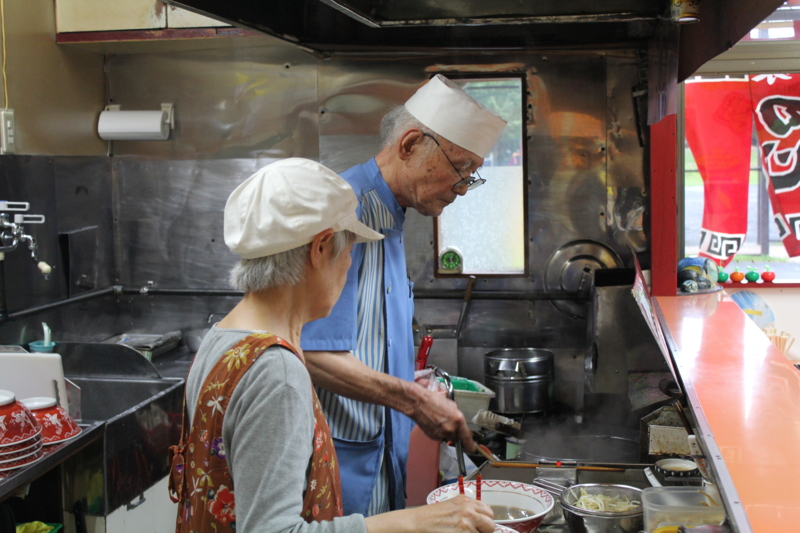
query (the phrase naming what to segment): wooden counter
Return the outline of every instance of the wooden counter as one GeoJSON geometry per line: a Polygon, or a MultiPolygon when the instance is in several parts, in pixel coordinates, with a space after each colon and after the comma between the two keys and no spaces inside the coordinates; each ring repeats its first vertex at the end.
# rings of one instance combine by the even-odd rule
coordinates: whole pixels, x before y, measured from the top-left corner
{"type": "Polygon", "coordinates": [[[718,473],[720,485],[738,530],[759,533],[783,533],[800,530],[800,372],[767,338],[725,292],[715,294],[655,298],[661,323],[685,390],[702,433],[702,438],[718,473]]]}

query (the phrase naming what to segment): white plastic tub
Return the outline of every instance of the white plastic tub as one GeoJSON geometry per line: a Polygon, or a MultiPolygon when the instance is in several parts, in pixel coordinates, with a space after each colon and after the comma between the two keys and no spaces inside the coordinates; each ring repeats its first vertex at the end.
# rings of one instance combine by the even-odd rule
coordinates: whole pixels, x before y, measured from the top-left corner
{"type": "Polygon", "coordinates": [[[481,427],[471,422],[473,418],[479,410],[487,410],[491,399],[495,397],[495,392],[481,384],[477,382],[472,381],[480,390],[480,392],[467,391],[463,390],[454,390],[455,400],[459,409],[464,415],[470,428],[474,430],[480,429],[481,427]]]}
{"type": "Polygon", "coordinates": [[[724,507],[710,505],[709,496],[719,505],[720,499],[719,492],[710,487],[678,486],[675,487],[653,487],[644,489],[642,495],[642,503],[644,510],[644,519],[645,531],[649,533],[663,526],[678,526],[693,527],[701,525],[712,525],[719,524],[726,518],[724,507]]]}

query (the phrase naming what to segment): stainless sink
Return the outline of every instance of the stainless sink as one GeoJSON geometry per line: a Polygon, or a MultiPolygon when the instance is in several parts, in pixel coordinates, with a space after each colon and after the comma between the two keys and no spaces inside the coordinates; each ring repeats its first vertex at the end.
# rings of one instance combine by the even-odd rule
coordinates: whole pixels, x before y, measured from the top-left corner
{"type": "MultiPolygon", "coordinates": [[[[183,379],[157,379],[135,380],[69,377],[81,389],[82,423],[104,421],[102,452],[95,454],[96,459],[75,465],[75,470],[67,476],[77,479],[103,477],[103,494],[97,493],[97,503],[89,509],[89,514],[106,516],[118,508],[138,499],[141,494],[169,474],[171,456],[168,447],[179,443],[184,383],[183,379]]],[[[83,488],[76,485],[74,499],[80,499],[79,491],[83,488]]],[[[68,482],[67,491],[72,486],[68,482]]]]}
{"type": "MultiPolygon", "coordinates": [[[[102,494],[97,494],[98,504],[91,507],[88,514],[106,516],[116,509],[137,499],[146,490],[165,477],[169,472],[171,458],[169,447],[178,443],[180,438],[184,385],[184,379],[162,378],[151,362],[134,350],[124,345],[84,343],[58,343],[56,350],[61,354],[65,375],[81,389],[82,423],[104,422],[103,452],[82,461],[75,461],[65,479],[94,479],[102,475],[103,483],[102,494]]],[[[79,500],[86,488],[77,483],[67,483],[66,490],[69,496],[79,500]]]]}
{"type": "Polygon", "coordinates": [[[107,421],[129,410],[139,406],[144,407],[161,393],[175,386],[180,380],[156,379],[141,380],[90,378],[71,377],[70,380],[81,388],[81,398],[82,420],[85,424],[97,421],[107,421]]]}

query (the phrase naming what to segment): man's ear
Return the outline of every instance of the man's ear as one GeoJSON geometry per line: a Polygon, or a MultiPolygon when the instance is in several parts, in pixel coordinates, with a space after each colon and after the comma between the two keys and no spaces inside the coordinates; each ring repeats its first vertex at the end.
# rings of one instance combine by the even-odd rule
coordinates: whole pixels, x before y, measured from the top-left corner
{"type": "Polygon", "coordinates": [[[333,245],[334,231],[331,227],[314,236],[311,243],[310,250],[310,264],[315,268],[319,268],[322,264],[324,258],[332,253],[333,245]]]}
{"type": "Polygon", "coordinates": [[[418,149],[418,146],[424,142],[424,136],[422,131],[418,128],[413,128],[408,130],[402,135],[398,144],[398,156],[401,160],[405,161],[410,158],[415,148],[418,149]]]}

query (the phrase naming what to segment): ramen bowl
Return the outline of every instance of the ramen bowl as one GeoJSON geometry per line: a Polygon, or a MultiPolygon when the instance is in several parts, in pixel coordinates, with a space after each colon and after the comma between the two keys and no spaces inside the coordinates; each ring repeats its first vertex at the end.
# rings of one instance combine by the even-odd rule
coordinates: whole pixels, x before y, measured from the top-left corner
{"type": "Polygon", "coordinates": [[[17,400],[15,394],[9,391],[0,390],[0,445],[16,445],[34,437],[40,433],[42,429],[39,423],[34,417],[26,406],[17,400]]]}
{"type": "Polygon", "coordinates": [[[58,405],[55,398],[43,397],[32,397],[20,401],[30,409],[33,415],[42,427],[42,444],[47,445],[59,443],[70,439],[77,436],[82,430],[67,411],[58,405]]]}
{"type": "MultiPolygon", "coordinates": [[[[501,480],[484,480],[481,484],[481,500],[492,507],[495,514],[495,523],[514,530],[519,533],[532,533],[539,527],[545,516],[554,507],[554,498],[546,491],[538,487],[523,483],[501,480]],[[507,516],[520,516],[517,518],[511,518],[507,516]]],[[[428,504],[438,503],[459,496],[459,485],[455,483],[438,488],[431,492],[426,499],[428,504]]],[[[476,498],[476,481],[464,481],[465,496],[476,498]]]]}
{"type": "Polygon", "coordinates": [[[18,448],[7,452],[4,448],[0,450],[0,462],[8,461],[26,456],[41,449],[42,443],[41,435],[37,435],[37,436],[24,442],[26,446],[18,448]]]}

